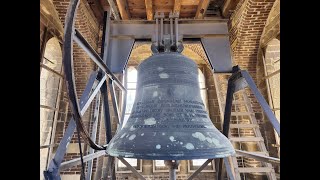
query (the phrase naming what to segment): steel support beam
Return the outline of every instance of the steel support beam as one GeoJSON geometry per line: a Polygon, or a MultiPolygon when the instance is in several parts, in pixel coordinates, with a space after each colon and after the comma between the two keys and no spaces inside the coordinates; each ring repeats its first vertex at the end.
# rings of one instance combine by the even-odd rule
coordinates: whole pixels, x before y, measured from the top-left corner
{"type": "Polygon", "coordinates": [[[129,164],[126,160],[122,158],[118,158],[121,162],[127,166],[133,173],[134,174],[139,178],[142,180],[146,180],[138,171],[129,164]]]}
{"type": "Polygon", "coordinates": [[[276,119],[275,115],[266,101],[258,89],[254,82],[252,78],[247,71],[243,70],[241,70],[241,74],[245,79],[248,84],[249,87],[255,96],[269,120],[278,134],[280,138],[280,124],[278,120],[276,119]]]}
{"type": "Polygon", "coordinates": [[[280,160],[281,159],[277,158],[266,156],[252,152],[245,151],[239,150],[235,150],[238,156],[239,155],[244,156],[250,158],[256,159],[256,160],[265,162],[275,164],[280,164],[280,160]]]}
{"type": "MultiPolygon", "coordinates": [[[[59,169],[60,171],[63,170],[68,169],[70,168],[81,164],[81,158],[77,158],[73,159],[69,161],[63,162],[60,167],[59,169]]],[[[106,152],[103,150],[99,151],[98,151],[92,154],[91,154],[84,156],[83,157],[83,162],[91,161],[92,160],[101,156],[106,155],[106,152]]]]}
{"type": "Polygon", "coordinates": [[[100,68],[104,71],[111,80],[115,82],[115,83],[121,90],[125,90],[125,89],[121,83],[114,75],[109,69],[107,65],[106,65],[98,54],[84,38],[80,33],[79,31],[75,30],[75,34],[74,39],[77,44],[81,47],[98,66],[100,68]]]}
{"type": "MultiPolygon", "coordinates": [[[[94,142],[96,140],[97,130],[99,118],[100,104],[100,94],[101,93],[97,94],[96,99],[94,113],[92,120],[93,120],[92,130],[91,134],[91,138],[94,142]]],[[[93,160],[91,160],[88,162],[87,173],[87,180],[91,180],[93,164],[93,160]]],[[[89,147],[89,154],[93,154],[95,150],[89,147]]]]}
{"type": "Polygon", "coordinates": [[[212,159],[208,159],[205,163],[198,168],[191,176],[189,176],[187,180],[191,180],[199,174],[211,161],[212,163],[212,159]]]}

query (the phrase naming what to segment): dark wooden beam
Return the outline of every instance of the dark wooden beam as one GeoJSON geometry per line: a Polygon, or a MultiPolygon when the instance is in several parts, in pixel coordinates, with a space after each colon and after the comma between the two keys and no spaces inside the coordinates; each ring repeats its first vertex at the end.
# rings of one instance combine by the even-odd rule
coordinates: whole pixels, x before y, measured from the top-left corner
{"type": "Polygon", "coordinates": [[[154,14],[153,9],[153,5],[152,0],[145,0],[146,12],[147,16],[147,20],[153,20],[153,16],[154,14]]]}
{"type": "Polygon", "coordinates": [[[176,13],[180,14],[181,5],[181,1],[183,0],[174,0],[174,8],[173,13],[176,13]]]}
{"type": "Polygon", "coordinates": [[[100,25],[101,22],[102,24],[103,18],[103,10],[104,12],[102,5],[101,6],[100,0],[87,0],[88,3],[90,7],[93,12],[93,13],[97,19],[100,25]]]}
{"type": "Polygon", "coordinates": [[[225,0],[225,2],[222,8],[222,13],[223,17],[229,17],[230,13],[230,11],[234,10],[239,2],[241,0],[225,0]]]}
{"type": "Polygon", "coordinates": [[[211,0],[200,0],[196,13],[195,18],[198,19],[203,19],[206,11],[209,5],[210,1],[211,0]]]}
{"type": "Polygon", "coordinates": [[[130,14],[128,9],[129,9],[128,7],[127,0],[116,0],[122,20],[129,20],[130,18],[130,14]]]}

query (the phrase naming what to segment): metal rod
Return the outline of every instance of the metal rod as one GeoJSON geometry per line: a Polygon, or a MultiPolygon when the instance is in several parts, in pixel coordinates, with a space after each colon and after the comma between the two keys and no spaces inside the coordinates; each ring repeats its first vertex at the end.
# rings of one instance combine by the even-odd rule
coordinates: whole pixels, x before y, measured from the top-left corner
{"type": "Polygon", "coordinates": [[[156,19],[155,17],[156,23],[156,25],[155,32],[156,30],[155,34],[156,46],[159,47],[159,30],[158,17],[157,16],[159,15],[156,14],[156,19]]]}
{"type": "Polygon", "coordinates": [[[269,163],[278,164],[280,164],[280,160],[281,159],[277,158],[266,156],[259,154],[251,152],[239,150],[235,150],[237,154],[243,156],[255,159],[261,161],[269,163]]]}
{"type": "Polygon", "coordinates": [[[178,18],[175,18],[175,44],[177,48],[178,46],[178,18]]]}
{"type": "Polygon", "coordinates": [[[229,179],[230,180],[235,180],[231,167],[231,165],[227,157],[225,157],[224,159],[223,157],[225,164],[226,168],[229,179]]]}
{"type": "Polygon", "coordinates": [[[176,169],[172,166],[170,166],[169,171],[169,180],[176,180],[176,169]]]}
{"type": "Polygon", "coordinates": [[[187,180],[191,180],[196,176],[206,167],[207,167],[207,166],[211,161],[212,163],[212,159],[208,159],[205,163],[198,168],[192,175],[191,173],[191,177],[190,175],[187,180]]]}
{"type": "Polygon", "coordinates": [[[111,15],[111,11],[109,7],[109,10],[106,12],[104,12],[104,17],[103,32],[104,32],[102,37],[102,41],[101,52],[100,56],[105,64],[107,63],[108,55],[109,46],[110,42],[110,33],[111,21],[110,17],[111,15]]]}
{"type": "Polygon", "coordinates": [[[64,76],[60,73],[52,69],[44,64],[40,62],[40,67],[41,67],[55,74],[56,75],[57,75],[64,79],[64,76]]]}
{"type": "Polygon", "coordinates": [[[270,122],[271,123],[278,134],[280,138],[280,124],[278,120],[276,118],[273,112],[268,104],[262,95],[259,91],[254,82],[252,78],[247,71],[243,70],[241,70],[241,74],[245,79],[247,81],[248,85],[252,91],[259,103],[264,111],[270,122]]]}
{"type": "Polygon", "coordinates": [[[160,45],[163,45],[163,14],[165,13],[161,13],[160,20],[160,45]]]}
{"type": "Polygon", "coordinates": [[[40,146],[40,149],[49,148],[58,146],[58,144],[51,144],[49,145],[44,145],[40,146]]]}
{"type": "MultiPolygon", "coordinates": [[[[127,96],[127,91],[122,91],[122,98],[121,113],[121,119],[120,121],[123,126],[123,124],[126,110],[127,96]]],[[[127,89],[127,69],[125,69],[123,75],[123,83],[125,88],[127,89]]]]}
{"type": "MultiPolygon", "coordinates": [[[[111,125],[109,107],[107,83],[105,80],[104,82],[101,89],[101,93],[103,106],[104,116],[105,131],[106,135],[106,141],[107,145],[111,140],[112,138],[111,129],[111,125]]],[[[104,20],[105,22],[103,27],[104,33],[102,39],[101,52],[100,56],[103,59],[104,63],[107,63],[108,53],[109,46],[110,40],[110,30],[111,24],[110,26],[111,21],[110,16],[111,18],[111,12],[110,8],[107,10],[109,11],[104,13],[104,20]]]]}
{"type": "Polygon", "coordinates": [[[133,173],[134,174],[139,178],[143,180],[145,180],[145,178],[134,168],[124,159],[122,158],[118,158],[121,162],[127,166],[133,173]]]}
{"type": "MultiPolygon", "coordinates": [[[[223,129],[222,128],[223,133],[227,138],[228,136],[228,135],[230,127],[230,120],[232,108],[233,95],[235,90],[235,85],[233,79],[230,79],[233,77],[231,76],[228,81],[228,86],[227,91],[225,108],[224,112],[224,116],[223,129]]],[[[223,159],[221,158],[220,157],[219,162],[217,177],[218,180],[221,180],[223,175],[223,159]]]]}
{"type": "Polygon", "coordinates": [[[80,112],[82,116],[86,111],[86,110],[89,106],[94,98],[101,88],[101,86],[102,86],[105,81],[106,83],[106,75],[104,75],[104,77],[100,80],[98,84],[95,88],[93,92],[91,94],[86,102],[82,103],[80,103],[80,108],[82,108],[80,112]],[[82,106],[84,107],[81,107],[82,106]]]}
{"type": "MultiPolygon", "coordinates": [[[[72,159],[72,160],[61,163],[61,165],[59,169],[61,171],[72,167],[81,164],[81,159],[80,157],[78,158],[72,159]]],[[[103,149],[102,151],[98,151],[92,154],[91,154],[84,156],[83,157],[83,162],[86,162],[92,160],[101,156],[106,155],[106,153],[103,149]]]]}
{"type": "Polygon", "coordinates": [[[268,79],[280,73],[280,69],[271,73],[266,76],[262,77],[262,79],[268,79]]]}
{"type": "Polygon", "coordinates": [[[172,12],[170,12],[170,17],[169,15],[170,21],[170,35],[171,45],[174,45],[173,32],[173,21],[172,12]]]}
{"type": "Polygon", "coordinates": [[[116,117],[120,128],[122,124],[121,125],[120,119],[119,110],[118,106],[116,93],[115,90],[113,83],[113,81],[109,81],[110,91],[112,101],[113,107],[115,114],[116,117]]]}
{"type": "MultiPolygon", "coordinates": [[[[98,123],[99,119],[100,103],[100,93],[98,93],[96,97],[96,100],[94,114],[92,119],[93,121],[91,137],[91,138],[94,142],[96,139],[98,123]]],[[[91,180],[93,164],[93,160],[91,160],[88,162],[87,173],[87,180],[91,180]]],[[[89,150],[89,154],[93,154],[94,153],[94,149],[90,148],[89,150]]]]}
{"type": "Polygon", "coordinates": [[[119,80],[117,79],[100,57],[97,53],[85,39],[80,33],[79,31],[75,30],[75,32],[74,41],[85,51],[86,51],[89,56],[98,66],[100,68],[104,71],[111,80],[115,82],[115,83],[120,89],[125,91],[126,90],[119,80]]]}

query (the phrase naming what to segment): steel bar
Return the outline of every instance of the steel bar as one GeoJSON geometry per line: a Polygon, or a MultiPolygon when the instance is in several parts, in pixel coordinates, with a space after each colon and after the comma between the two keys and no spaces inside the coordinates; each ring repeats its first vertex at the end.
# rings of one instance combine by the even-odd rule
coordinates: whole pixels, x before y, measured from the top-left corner
{"type": "Polygon", "coordinates": [[[235,180],[231,167],[231,165],[227,157],[225,158],[223,158],[225,163],[227,174],[228,174],[229,180],[235,180]]]}
{"type": "MultiPolygon", "coordinates": [[[[106,137],[106,141],[107,145],[111,140],[112,138],[111,129],[111,125],[109,107],[107,83],[105,80],[102,86],[101,91],[101,92],[103,107],[104,117],[104,121],[106,137]]],[[[111,15],[111,11],[109,8],[109,11],[104,13],[104,20],[105,22],[103,27],[104,33],[102,39],[101,52],[100,57],[102,57],[104,63],[107,63],[108,52],[110,40],[110,28],[111,18],[110,20],[111,15]]]]}
{"type": "Polygon", "coordinates": [[[164,34],[163,29],[163,25],[164,13],[160,13],[160,45],[163,45],[163,32],[164,34]]]}
{"type": "Polygon", "coordinates": [[[262,79],[268,79],[280,73],[280,69],[271,73],[266,76],[262,77],[262,79]]]}
{"type": "Polygon", "coordinates": [[[82,103],[80,103],[80,107],[83,106],[80,112],[81,113],[81,117],[86,111],[86,110],[89,106],[94,98],[100,90],[102,86],[106,81],[106,76],[105,74],[94,89],[93,91],[86,102],[82,103]]]}
{"type": "Polygon", "coordinates": [[[115,90],[113,83],[113,81],[107,81],[109,82],[110,90],[111,97],[114,111],[115,113],[115,115],[117,119],[119,127],[123,126],[122,125],[120,119],[119,109],[118,107],[117,98],[115,90]]]}
{"type": "Polygon", "coordinates": [[[174,167],[170,166],[169,171],[169,180],[176,180],[176,169],[174,167]]]}
{"type": "Polygon", "coordinates": [[[178,19],[176,16],[175,21],[175,44],[177,48],[178,46],[178,19]]]}
{"type": "Polygon", "coordinates": [[[280,124],[278,120],[276,118],[273,112],[268,104],[262,95],[259,91],[254,82],[252,78],[247,71],[243,70],[241,70],[241,74],[245,79],[247,82],[249,87],[252,91],[259,103],[264,111],[270,122],[271,123],[278,134],[280,138],[280,124]]]}
{"type": "Polygon", "coordinates": [[[59,109],[48,106],[44,105],[40,105],[40,108],[49,109],[55,111],[59,109]]]}
{"type": "Polygon", "coordinates": [[[157,13],[155,17],[157,18],[155,18],[156,22],[155,32],[155,36],[156,46],[159,47],[160,46],[159,41],[159,31],[158,18],[157,19],[158,14],[157,13]]]}
{"type": "Polygon", "coordinates": [[[244,156],[250,158],[251,158],[261,161],[269,163],[278,164],[280,164],[280,160],[281,159],[277,158],[266,156],[259,154],[251,152],[239,150],[235,150],[238,155],[244,156]]]}
{"type": "MultiPolygon", "coordinates": [[[[123,127],[123,125],[125,114],[126,109],[127,97],[127,91],[122,91],[122,98],[121,113],[121,119],[120,121],[123,127]]],[[[123,75],[123,83],[126,89],[127,89],[127,69],[125,69],[123,75]]]]}
{"type": "MultiPolygon", "coordinates": [[[[233,95],[235,90],[235,86],[232,78],[234,77],[232,76],[231,76],[228,81],[228,85],[226,99],[226,103],[224,112],[223,125],[223,130],[222,128],[223,133],[227,138],[228,136],[228,135],[230,127],[230,122],[232,107],[233,95]]],[[[219,163],[217,177],[218,180],[221,180],[223,175],[223,160],[221,157],[219,160],[219,163]]]]}
{"type": "Polygon", "coordinates": [[[102,37],[102,41],[101,52],[100,56],[102,59],[104,63],[108,65],[107,62],[108,53],[110,42],[110,32],[111,22],[110,15],[111,17],[111,12],[110,10],[106,12],[104,12],[104,17],[103,32],[104,32],[102,37]]]}
{"type": "Polygon", "coordinates": [[[64,78],[64,76],[60,73],[52,69],[44,64],[40,62],[40,67],[41,67],[55,74],[56,75],[62,77],[60,78],[64,78]]]}
{"type": "Polygon", "coordinates": [[[139,178],[143,180],[145,180],[145,178],[134,168],[124,159],[122,158],[118,158],[121,162],[127,166],[133,173],[134,174],[139,178]]]}
{"type": "Polygon", "coordinates": [[[109,70],[108,66],[105,64],[101,58],[97,53],[85,39],[80,33],[79,31],[75,30],[75,34],[74,39],[76,43],[86,51],[89,56],[98,66],[100,68],[104,71],[111,80],[115,82],[115,83],[120,89],[125,91],[126,90],[119,80],[115,77],[113,73],[109,70]]]}
{"type": "MultiPolygon", "coordinates": [[[[78,158],[72,159],[72,160],[61,163],[61,165],[59,169],[61,171],[78,165],[81,164],[81,159],[80,157],[78,158]]],[[[84,156],[83,157],[83,162],[86,162],[92,160],[101,156],[106,155],[106,153],[103,149],[102,151],[98,151],[92,154],[91,154],[84,156]]]]}
{"type": "Polygon", "coordinates": [[[212,159],[208,159],[205,163],[198,168],[191,176],[189,176],[187,180],[191,180],[201,172],[211,161],[212,163],[212,159]]]}
{"type": "Polygon", "coordinates": [[[173,20],[172,13],[171,11],[169,16],[170,20],[170,35],[171,45],[174,45],[173,32],[173,20]]]}
{"type": "MultiPolygon", "coordinates": [[[[92,117],[93,122],[91,135],[91,139],[94,141],[96,140],[97,130],[99,118],[100,104],[100,93],[98,93],[96,97],[95,107],[94,112],[93,119],[92,117]]],[[[93,160],[91,160],[88,162],[87,173],[87,180],[91,180],[93,164],[93,160]]],[[[89,150],[89,154],[93,154],[94,153],[94,149],[90,148],[89,150]]]]}
{"type": "Polygon", "coordinates": [[[58,146],[58,144],[51,144],[49,145],[44,145],[40,146],[40,149],[49,148],[58,146]]]}

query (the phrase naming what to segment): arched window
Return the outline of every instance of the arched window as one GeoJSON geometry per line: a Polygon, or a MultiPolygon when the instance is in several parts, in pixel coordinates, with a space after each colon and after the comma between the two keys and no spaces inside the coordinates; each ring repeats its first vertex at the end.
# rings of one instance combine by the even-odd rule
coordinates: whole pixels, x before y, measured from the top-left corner
{"type": "Polygon", "coordinates": [[[47,41],[46,46],[43,57],[40,64],[40,127],[40,177],[43,177],[43,170],[45,170],[47,166],[51,148],[52,148],[51,144],[53,143],[54,131],[53,129],[57,118],[58,112],[58,101],[59,93],[61,88],[62,80],[62,73],[61,75],[62,67],[62,56],[61,47],[57,38],[54,37],[47,41]]]}
{"type": "MultiPolygon", "coordinates": [[[[265,73],[264,79],[266,79],[267,86],[268,92],[268,96],[269,104],[275,114],[275,115],[279,122],[280,122],[280,42],[278,39],[274,39],[270,41],[265,49],[264,63],[265,73]]],[[[280,139],[276,134],[276,138],[277,144],[280,144],[280,139]]]]}

